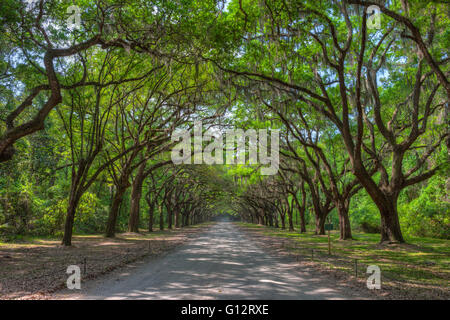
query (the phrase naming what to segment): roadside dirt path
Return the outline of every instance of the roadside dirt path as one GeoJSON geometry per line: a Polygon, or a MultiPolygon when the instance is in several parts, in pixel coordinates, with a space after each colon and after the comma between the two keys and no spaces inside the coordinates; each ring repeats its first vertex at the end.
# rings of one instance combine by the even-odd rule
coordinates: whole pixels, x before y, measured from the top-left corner
{"type": "Polygon", "coordinates": [[[142,261],[148,261],[164,255],[185,243],[197,234],[201,234],[210,225],[204,224],[185,228],[138,234],[132,233],[125,233],[119,234],[113,239],[105,238],[101,235],[74,236],[71,247],[60,246],[60,241],[55,239],[37,239],[31,242],[4,244],[0,245],[0,299],[49,299],[53,293],[66,287],[66,281],[68,276],[66,272],[69,265],[78,265],[83,271],[82,279],[87,282],[103,275],[109,274],[114,270],[136,265],[142,261]]]}

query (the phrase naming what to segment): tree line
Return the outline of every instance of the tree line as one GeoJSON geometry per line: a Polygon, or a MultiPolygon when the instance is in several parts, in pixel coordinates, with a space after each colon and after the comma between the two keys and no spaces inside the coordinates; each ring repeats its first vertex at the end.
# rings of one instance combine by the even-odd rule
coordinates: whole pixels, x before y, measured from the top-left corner
{"type": "Polygon", "coordinates": [[[178,227],[205,221],[223,211],[232,212],[246,221],[294,229],[295,216],[300,230],[304,232],[311,216],[316,234],[323,234],[326,220],[336,215],[341,239],[352,239],[352,218],[362,225],[370,223],[381,236],[381,242],[404,242],[402,223],[413,234],[448,237],[450,224],[448,216],[448,149],[450,142],[448,122],[448,9],[443,3],[400,1],[386,2],[356,1],[215,1],[80,1],[82,23],[79,29],[66,26],[68,4],[42,0],[32,2],[5,0],[1,15],[0,59],[0,224],[5,233],[61,234],[63,245],[71,245],[72,231],[101,232],[113,238],[118,229],[137,233],[143,226],[151,232],[157,223],[160,229],[178,227]],[[231,127],[280,129],[280,170],[276,176],[261,177],[251,164],[236,167],[174,166],[170,158],[171,136],[179,128],[190,129],[196,119],[221,131],[231,127]],[[367,8],[377,4],[381,14],[380,26],[371,28],[367,8]],[[399,214],[399,203],[406,215],[399,214]]]}

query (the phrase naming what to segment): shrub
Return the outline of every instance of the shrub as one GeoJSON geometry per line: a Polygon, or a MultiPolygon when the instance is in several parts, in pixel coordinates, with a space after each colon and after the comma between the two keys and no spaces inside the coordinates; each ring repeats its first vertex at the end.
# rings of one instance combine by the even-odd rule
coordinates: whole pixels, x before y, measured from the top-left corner
{"type": "Polygon", "coordinates": [[[367,221],[363,221],[360,225],[362,231],[366,233],[380,233],[381,231],[381,226],[372,222],[367,221]]]}

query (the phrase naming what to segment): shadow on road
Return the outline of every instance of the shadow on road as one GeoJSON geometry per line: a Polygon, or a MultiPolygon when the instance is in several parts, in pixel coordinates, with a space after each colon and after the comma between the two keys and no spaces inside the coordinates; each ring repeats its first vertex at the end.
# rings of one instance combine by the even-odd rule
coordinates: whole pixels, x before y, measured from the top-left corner
{"type": "Polygon", "coordinates": [[[336,288],[336,282],[325,277],[307,272],[299,272],[293,262],[269,255],[244,236],[241,231],[230,222],[219,222],[208,230],[177,250],[159,259],[150,262],[135,269],[130,273],[123,273],[112,276],[84,292],[82,298],[89,299],[224,299],[345,299],[350,297],[343,292],[341,288],[336,288]]]}

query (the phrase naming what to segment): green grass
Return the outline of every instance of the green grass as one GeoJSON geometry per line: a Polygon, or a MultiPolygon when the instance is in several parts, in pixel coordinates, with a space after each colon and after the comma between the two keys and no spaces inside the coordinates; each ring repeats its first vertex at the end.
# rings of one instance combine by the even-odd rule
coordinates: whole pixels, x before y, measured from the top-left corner
{"type": "MultiPolygon", "coordinates": [[[[355,259],[366,265],[376,264],[390,279],[421,285],[428,285],[448,288],[450,284],[450,240],[415,237],[406,237],[407,244],[379,245],[380,238],[379,234],[353,233],[354,240],[339,241],[339,231],[331,231],[332,256],[341,260],[348,259],[350,264],[355,259]]],[[[316,252],[327,255],[328,251],[328,235],[316,235],[311,231],[301,234],[297,231],[291,231],[245,223],[238,223],[242,226],[256,230],[267,236],[290,239],[293,247],[297,247],[299,251],[312,249],[316,252]]],[[[328,259],[326,263],[330,263],[334,259],[328,259]]],[[[350,273],[352,268],[347,268],[350,273]]],[[[340,264],[335,267],[340,268],[340,264]]]]}

